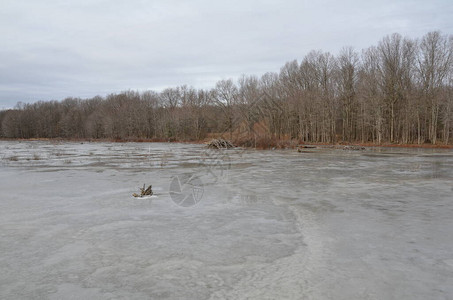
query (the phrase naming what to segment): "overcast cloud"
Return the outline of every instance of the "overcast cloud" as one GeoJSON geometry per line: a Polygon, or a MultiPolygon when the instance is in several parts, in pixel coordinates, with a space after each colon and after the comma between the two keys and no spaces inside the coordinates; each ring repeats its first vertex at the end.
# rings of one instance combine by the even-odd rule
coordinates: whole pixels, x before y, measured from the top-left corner
{"type": "Polygon", "coordinates": [[[116,0],[42,0],[36,1],[0,0],[0,109],[14,106],[17,101],[30,102],[41,100],[62,99],[68,96],[85,98],[125,90],[160,90],[167,87],[185,84],[200,88],[211,88],[217,80],[225,78],[236,78],[242,74],[260,75],[268,71],[277,71],[285,62],[295,59],[301,60],[310,50],[319,49],[336,54],[344,46],[352,46],[358,50],[374,45],[385,35],[397,32],[410,37],[420,37],[429,31],[440,30],[445,34],[452,34],[453,24],[453,1],[379,0],[308,1],[298,0],[279,1],[263,0],[258,1],[158,0],[153,1],[139,0],[120,1],[116,0]]]}

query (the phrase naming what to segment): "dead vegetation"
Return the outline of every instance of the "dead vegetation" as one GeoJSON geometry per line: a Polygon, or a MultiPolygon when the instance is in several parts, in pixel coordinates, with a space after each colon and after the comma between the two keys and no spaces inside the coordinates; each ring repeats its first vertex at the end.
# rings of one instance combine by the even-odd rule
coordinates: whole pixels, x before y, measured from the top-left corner
{"type": "Polygon", "coordinates": [[[236,147],[230,142],[226,140],[222,139],[212,139],[207,145],[208,148],[213,149],[228,149],[236,147]]]}
{"type": "Polygon", "coordinates": [[[151,196],[153,195],[152,186],[153,185],[149,185],[145,190],[146,185],[144,183],[143,188],[140,188],[140,194],[134,193],[133,194],[134,197],[138,197],[151,196]]]}

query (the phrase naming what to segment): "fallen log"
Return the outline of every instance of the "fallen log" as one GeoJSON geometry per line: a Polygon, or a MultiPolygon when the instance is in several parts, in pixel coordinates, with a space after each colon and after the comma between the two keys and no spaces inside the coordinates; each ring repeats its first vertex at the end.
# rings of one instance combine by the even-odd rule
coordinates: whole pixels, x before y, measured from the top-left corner
{"type": "Polygon", "coordinates": [[[362,146],[354,145],[348,145],[343,147],[343,150],[356,151],[361,151],[366,150],[366,148],[362,146]]]}
{"type": "Polygon", "coordinates": [[[317,147],[313,145],[301,145],[297,146],[297,151],[300,153],[304,153],[304,152],[308,153],[312,153],[314,151],[308,151],[305,149],[316,149],[317,147]]]}

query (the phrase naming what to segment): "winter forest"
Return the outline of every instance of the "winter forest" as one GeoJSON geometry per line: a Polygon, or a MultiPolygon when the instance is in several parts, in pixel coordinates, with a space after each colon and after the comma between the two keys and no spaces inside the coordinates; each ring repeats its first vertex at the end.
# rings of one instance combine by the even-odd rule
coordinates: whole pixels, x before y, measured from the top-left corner
{"type": "Polygon", "coordinates": [[[129,91],[86,99],[68,98],[61,101],[37,102],[28,104],[18,103],[15,108],[0,112],[0,136],[4,138],[54,138],[134,140],[138,139],[184,141],[196,141],[215,136],[222,136],[242,145],[250,145],[271,141],[288,141],[328,143],[346,142],[419,144],[424,143],[447,144],[452,142],[453,114],[453,35],[444,35],[439,32],[430,32],[418,39],[411,39],[395,34],[384,37],[376,45],[360,51],[349,48],[342,48],[337,55],[321,51],[311,51],[300,61],[295,60],[285,63],[278,73],[270,72],[259,77],[244,75],[237,80],[219,80],[212,89],[197,89],[183,85],[166,89],[160,92],[148,91],[129,91]]]}

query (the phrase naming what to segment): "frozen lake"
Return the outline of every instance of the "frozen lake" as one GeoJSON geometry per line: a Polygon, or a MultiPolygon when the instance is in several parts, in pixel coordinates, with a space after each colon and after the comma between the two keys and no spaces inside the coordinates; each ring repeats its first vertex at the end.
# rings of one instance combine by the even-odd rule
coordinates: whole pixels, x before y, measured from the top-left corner
{"type": "Polygon", "coordinates": [[[346,151],[335,149],[311,150],[301,154],[293,150],[269,151],[240,150],[208,151],[201,145],[179,144],[2,142],[0,147],[0,299],[363,299],[453,299],[453,150],[371,149],[364,151],[346,151]],[[144,183],[153,185],[155,196],[141,199],[131,197],[144,183]]]}

